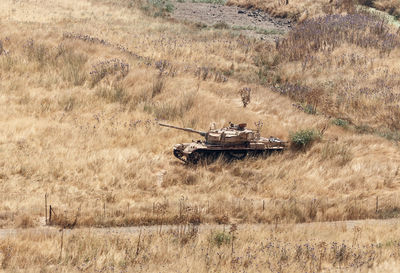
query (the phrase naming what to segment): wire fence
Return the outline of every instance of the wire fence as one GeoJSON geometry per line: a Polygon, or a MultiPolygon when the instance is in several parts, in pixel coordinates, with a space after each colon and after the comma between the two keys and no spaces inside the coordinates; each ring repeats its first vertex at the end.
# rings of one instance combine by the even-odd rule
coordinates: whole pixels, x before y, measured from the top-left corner
{"type": "Polygon", "coordinates": [[[373,218],[378,219],[394,218],[400,216],[400,194],[395,193],[379,196],[360,197],[352,196],[336,198],[320,197],[301,197],[292,196],[286,199],[262,198],[233,198],[222,200],[210,198],[206,200],[197,201],[183,196],[178,199],[162,198],[158,200],[142,200],[138,201],[132,200],[118,201],[118,196],[87,196],[72,194],[63,195],[42,193],[33,195],[25,193],[13,192],[0,192],[0,219],[14,219],[17,215],[28,214],[37,217],[45,217],[46,222],[51,213],[58,216],[103,219],[117,219],[138,217],[152,219],[162,219],[174,217],[178,219],[188,219],[194,216],[210,220],[217,221],[219,216],[224,223],[230,219],[238,219],[244,222],[285,222],[289,221],[300,222],[354,220],[373,218]]]}

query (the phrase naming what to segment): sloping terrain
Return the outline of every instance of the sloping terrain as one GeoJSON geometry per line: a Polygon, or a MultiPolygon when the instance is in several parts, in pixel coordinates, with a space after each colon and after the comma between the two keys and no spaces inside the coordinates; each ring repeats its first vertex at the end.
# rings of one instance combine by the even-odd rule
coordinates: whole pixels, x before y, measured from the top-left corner
{"type": "Polygon", "coordinates": [[[49,201],[56,210],[70,212],[73,219],[78,212],[81,225],[127,225],[158,222],[175,222],[177,215],[182,217],[182,204],[190,208],[184,216],[209,221],[227,222],[231,218],[239,221],[270,222],[277,216],[283,221],[333,220],[375,217],[375,199],[379,196],[382,207],[390,213],[397,205],[398,173],[398,148],[393,142],[372,134],[363,134],[335,125],[323,115],[311,115],[303,112],[293,100],[257,83],[260,75],[256,59],[274,57],[262,50],[266,44],[233,35],[228,30],[204,29],[172,22],[165,25],[165,19],[147,17],[134,8],[129,8],[123,3],[110,5],[102,2],[82,3],[74,6],[60,0],[54,14],[46,14],[46,4],[40,5],[27,1],[16,4],[4,2],[3,28],[1,64],[2,71],[1,181],[3,225],[14,223],[20,214],[43,215],[44,193],[49,194],[49,201]],[[263,120],[262,134],[288,139],[290,132],[308,128],[324,131],[324,139],[305,152],[291,151],[265,159],[190,168],[179,163],[171,156],[171,146],[197,137],[189,134],[157,127],[154,118],[182,126],[205,130],[212,121],[221,127],[229,121],[245,121],[249,124],[263,120]],[[250,106],[243,108],[238,92],[245,85],[252,89],[250,106]],[[258,213],[263,201],[272,209],[258,213]],[[41,21],[33,25],[26,17],[41,21]]]}
{"type": "MultiPolygon", "coordinates": [[[[307,20],[274,43],[238,34],[235,29],[210,27],[162,16],[167,8],[134,1],[35,0],[17,1],[6,0],[0,2],[0,196],[0,227],[34,227],[44,215],[45,195],[53,210],[52,223],[62,226],[118,226],[215,223],[294,223],[356,219],[397,217],[399,210],[399,167],[397,100],[398,33],[392,26],[368,14],[328,16],[322,21],[307,20]],[[221,127],[230,122],[247,122],[251,128],[258,121],[263,121],[262,135],[288,139],[296,131],[312,129],[322,137],[306,149],[292,150],[263,159],[249,159],[228,164],[221,161],[214,164],[192,167],[181,164],[172,156],[172,145],[197,139],[197,135],[161,128],[156,124],[159,120],[179,126],[207,130],[212,122],[221,127]],[[248,107],[243,107],[239,90],[245,87],[251,88],[251,99],[248,107]],[[337,26],[336,33],[328,26],[337,26]]],[[[23,250],[13,241],[15,263],[3,262],[3,268],[18,267],[23,250]]],[[[375,262],[382,265],[390,254],[375,262]]],[[[10,249],[10,242],[1,242],[5,249],[10,249]]],[[[77,263],[65,263],[77,270],[77,263]]],[[[44,243],[49,244],[57,239],[53,237],[44,243]]],[[[70,248],[75,237],[71,237],[70,248]]]]}

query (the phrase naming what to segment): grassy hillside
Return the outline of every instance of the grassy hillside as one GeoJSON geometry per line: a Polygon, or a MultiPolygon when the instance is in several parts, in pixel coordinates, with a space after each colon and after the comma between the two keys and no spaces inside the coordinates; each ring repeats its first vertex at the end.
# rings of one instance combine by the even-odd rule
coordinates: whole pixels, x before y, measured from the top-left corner
{"type": "Polygon", "coordinates": [[[167,265],[166,271],[175,271],[190,264],[194,270],[223,272],[246,268],[251,272],[267,267],[272,271],[313,271],[332,268],[389,270],[397,265],[393,258],[398,257],[397,229],[391,226],[361,227],[316,226],[298,230],[288,223],[395,217],[399,215],[399,91],[400,40],[398,30],[380,17],[363,12],[348,13],[350,6],[332,7],[330,14],[320,18],[308,15],[322,15],[318,1],[297,3],[292,0],[287,8],[297,8],[309,11],[286,36],[271,43],[236,34],[228,28],[219,29],[170,19],[166,15],[172,8],[163,4],[134,1],[2,0],[0,7],[0,227],[37,227],[43,222],[45,197],[54,210],[53,223],[60,226],[126,226],[160,224],[191,224],[192,230],[137,236],[101,236],[80,231],[65,234],[64,254],[59,255],[59,236],[27,233],[11,239],[0,239],[0,263],[2,270],[27,271],[53,270],[47,264],[64,271],[131,269],[153,271],[167,265]],[[292,149],[265,159],[249,159],[229,164],[223,161],[197,167],[185,166],[172,156],[172,145],[199,138],[190,134],[158,127],[157,120],[206,131],[212,122],[221,127],[230,122],[263,122],[262,135],[271,135],[288,140],[297,133],[302,137],[313,131],[321,136],[306,149],[292,149]],[[251,234],[245,230],[239,230],[232,249],[232,232],[224,231],[198,233],[195,229],[199,223],[274,223],[251,234]],[[239,92],[244,87],[251,88],[251,102],[244,108],[239,92]],[[269,263],[264,263],[267,249],[269,263]]]}
{"type": "Polygon", "coordinates": [[[61,221],[73,221],[76,217],[79,225],[127,225],[192,221],[209,222],[272,222],[277,218],[284,222],[298,222],[322,220],[360,219],[368,217],[388,217],[397,211],[398,167],[399,158],[397,144],[374,133],[374,127],[394,130],[396,122],[388,123],[390,104],[382,104],[379,96],[374,100],[361,100],[357,103],[362,111],[345,101],[330,113],[327,91],[334,90],[332,97],[336,99],[348,84],[383,84],[371,77],[363,81],[359,69],[374,71],[386,83],[396,75],[397,44],[387,52],[381,53],[379,46],[359,47],[342,38],[328,51],[307,45],[307,33],[297,28],[276,46],[230,34],[229,30],[199,29],[195,25],[183,24],[158,17],[150,17],[128,2],[82,1],[75,4],[60,0],[56,4],[3,1],[1,11],[1,38],[3,50],[0,56],[1,94],[0,165],[2,226],[35,225],[43,214],[44,196],[46,192],[61,221]],[[221,127],[229,121],[253,123],[262,119],[264,126],[261,133],[288,139],[290,133],[309,128],[326,129],[322,140],[306,151],[290,151],[262,160],[248,160],[231,164],[220,163],[192,168],[180,164],[171,154],[172,144],[190,141],[197,136],[157,127],[156,118],[181,126],[205,129],[214,121],[221,127]],[[250,105],[244,109],[238,93],[243,86],[252,88],[250,105]],[[292,94],[291,88],[305,88],[307,96],[292,94]],[[320,114],[312,115],[302,109],[310,105],[320,114]],[[376,196],[380,199],[380,211],[375,213],[376,196]],[[365,120],[372,129],[360,132],[365,120]],[[292,42],[299,36],[297,49],[307,53],[297,52],[292,42]],[[381,114],[375,116],[373,108],[381,114]],[[351,50],[358,50],[354,57],[351,50]],[[268,209],[262,210],[262,202],[268,209]]]}

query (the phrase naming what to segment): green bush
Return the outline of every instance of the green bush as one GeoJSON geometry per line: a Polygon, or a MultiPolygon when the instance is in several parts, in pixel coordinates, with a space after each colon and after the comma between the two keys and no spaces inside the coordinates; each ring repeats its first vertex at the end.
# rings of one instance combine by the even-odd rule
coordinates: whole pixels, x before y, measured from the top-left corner
{"type": "Polygon", "coordinates": [[[398,141],[400,141],[400,131],[391,131],[387,130],[385,131],[381,131],[377,132],[378,135],[385,138],[389,140],[398,141]]]}
{"type": "Polygon", "coordinates": [[[142,5],[142,10],[148,15],[158,17],[163,17],[170,13],[174,11],[174,6],[170,1],[166,0],[148,0],[146,4],[142,5]]]}
{"type": "Polygon", "coordinates": [[[214,28],[219,29],[228,29],[230,28],[228,24],[227,23],[222,21],[223,22],[218,22],[213,25],[214,28]]]}
{"type": "Polygon", "coordinates": [[[303,149],[308,147],[315,141],[320,139],[321,137],[321,133],[314,129],[304,129],[290,134],[290,141],[293,147],[297,149],[303,149]]]}
{"type": "Polygon", "coordinates": [[[205,3],[214,4],[225,5],[226,1],[227,0],[192,0],[193,3],[205,3]]]}
{"type": "Polygon", "coordinates": [[[215,232],[217,233],[212,233],[211,237],[212,243],[213,243],[219,247],[225,244],[225,245],[230,243],[231,241],[231,235],[225,232],[215,232]]]}
{"type": "Polygon", "coordinates": [[[349,122],[347,120],[339,119],[340,118],[332,120],[332,123],[337,126],[344,127],[342,128],[347,128],[349,124],[349,122]]]}
{"type": "Polygon", "coordinates": [[[315,115],[317,113],[316,108],[316,107],[310,104],[307,104],[304,106],[303,107],[305,113],[315,115]]]}

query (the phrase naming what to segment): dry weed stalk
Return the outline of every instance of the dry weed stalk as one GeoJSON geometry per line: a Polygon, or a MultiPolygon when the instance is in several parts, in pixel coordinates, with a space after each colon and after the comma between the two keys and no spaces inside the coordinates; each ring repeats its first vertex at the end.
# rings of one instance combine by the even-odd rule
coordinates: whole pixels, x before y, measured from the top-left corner
{"type": "Polygon", "coordinates": [[[239,94],[240,94],[243,105],[243,106],[245,109],[250,102],[251,98],[251,88],[247,87],[245,87],[239,90],[239,94]]]}

